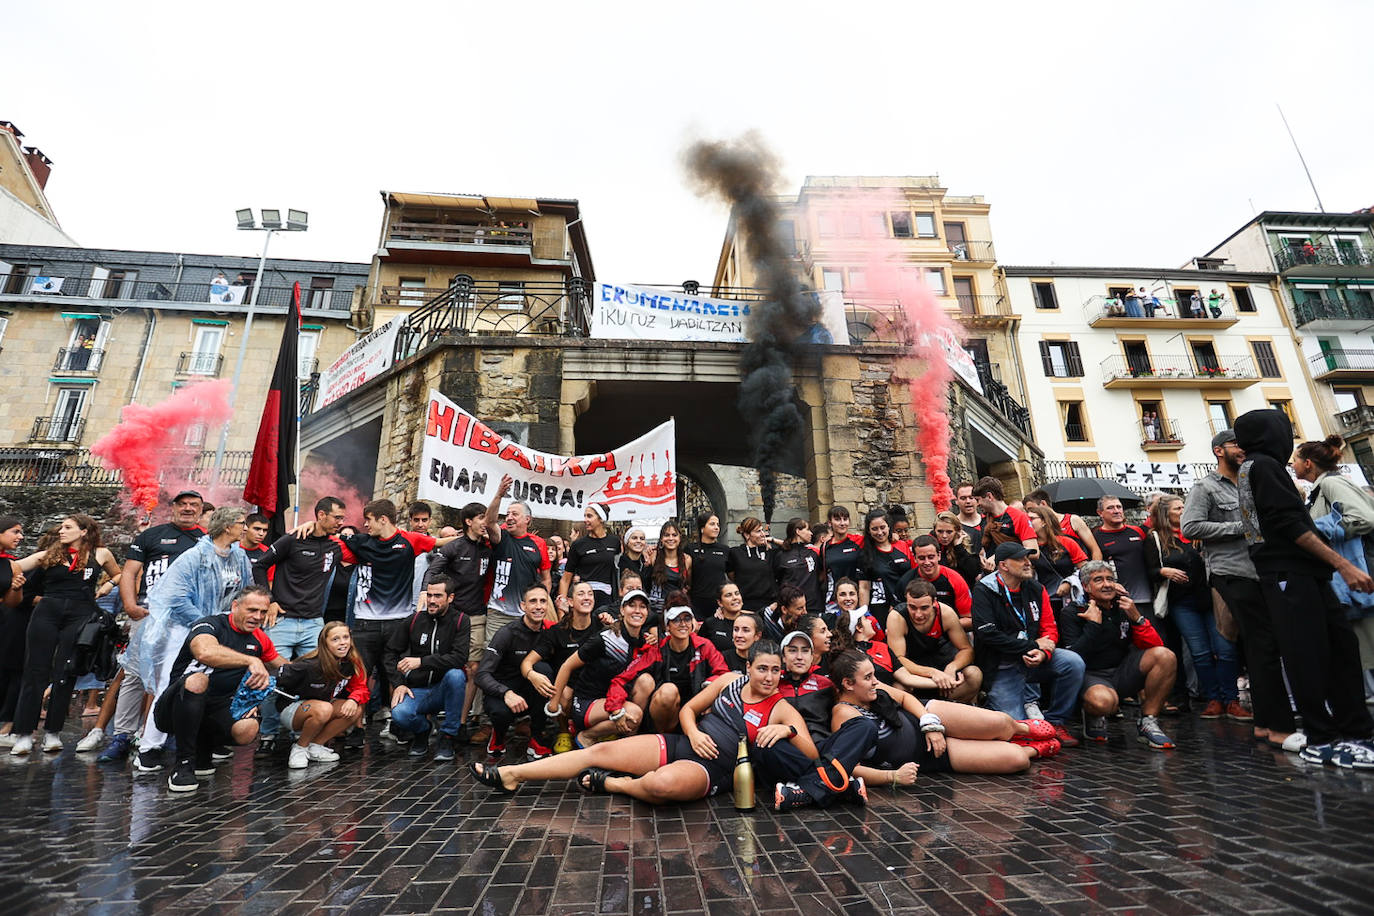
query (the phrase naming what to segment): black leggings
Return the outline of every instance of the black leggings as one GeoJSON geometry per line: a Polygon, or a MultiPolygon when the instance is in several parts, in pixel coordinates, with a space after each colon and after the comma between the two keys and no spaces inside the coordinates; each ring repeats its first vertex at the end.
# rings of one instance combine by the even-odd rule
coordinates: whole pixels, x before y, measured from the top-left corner
{"type": "Polygon", "coordinates": [[[26,651],[27,628],[31,618],[31,609],[26,603],[14,608],[0,608],[0,722],[13,722],[23,680],[26,651]]]}
{"type": "Polygon", "coordinates": [[[58,733],[63,728],[72,697],[74,678],[70,669],[76,641],[83,626],[97,610],[95,604],[82,600],[44,598],[37,603],[27,628],[25,673],[15,716],[13,732],[18,735],[28,735],[36,729],[40,715],[43,692],[51,684],[46,725],[47,732],[58,733]]]}
{"type": "Polygon", "coordinates": [[[220,744],[234,744],[232,729],[234,722],[231,711],[233,695],[211,694],[208,687],[206,691],[197,693],[186,688],[187,676],[170,683],[159,699],[154,710],[154,722],[160,729],[175,736],[177,764],[194,763],[197,767],[209,764],[213,747],[220,744]]]}
{"type": "Polygon", "coordinates": [[[522,684],[512,689],[526,701],[528,707],[525,713],[517,714],[511,711],[504,701],[504,696],[484,692],[484,708],[489,717],[494,734],[503,735],[520,715],[528,715],[530,719],[531,734],[537,736],[544,731],[548,718],[545,712],[545,706],[549,701],[538,692],[529,682],[522,679],[522,684]]]}

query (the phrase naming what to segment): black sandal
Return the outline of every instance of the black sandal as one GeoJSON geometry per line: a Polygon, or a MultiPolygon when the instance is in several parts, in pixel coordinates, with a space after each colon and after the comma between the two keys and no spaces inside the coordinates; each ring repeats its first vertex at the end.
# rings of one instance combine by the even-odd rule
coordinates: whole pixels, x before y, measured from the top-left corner
{"type": "Polygon", "coordinates": [[[507,795],[515,795],[515,790],[506,787],[501,779],[499,766],[483,764],[479,771],[477,762],[470,762],[468,766],[468,770],[475,780],[487,786],[500,794],[507,795]]]}
{"type": "Polygon", "coordinates": [[[584,792],[588,794],[609,794],[605,786],[607,778],[623,776],[628,774],[608,770],[600,767],[589,767],[580,771],[576,778],[577,785],[584,792]]]}

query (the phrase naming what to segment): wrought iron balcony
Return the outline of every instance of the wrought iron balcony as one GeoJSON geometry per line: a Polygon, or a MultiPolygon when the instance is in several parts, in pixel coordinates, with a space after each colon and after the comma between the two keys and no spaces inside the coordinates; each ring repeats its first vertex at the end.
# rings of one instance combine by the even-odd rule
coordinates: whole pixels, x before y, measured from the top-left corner
{"type": "Polygon", "coordinates": [[[1064,428],[1067,441],[1072,442],[1087,442],[1088,439],[1084,425],[1073,423],[1067,423],[1064,428]]]}
{"type": "Polygon", "coordinates": [[[950,242],[948,246],[956,261],[987,262],[992,262],[996,260],[992,241],[967,240],[960,242],[950,242]]]}
{"type": "Polygon", "coordinates": [[[1314,378],[1328,380],[1374,378],[1374,350],[1361,349],[1355,350],[1333,349],[1309,356],[1309,362],[1314,378]]]}
{"type": "Polygon", "coordinates": [[[1294,312],[1295,324],[1299,327],[1311,325],[1315,328],[1333,328],[1348,324],[1362,325],[1374,323],[1374,302],[1357,299],[1348,300],[1326,295],[1318,296],[1309,295],[1295,305],[1294,312]]]}
{"type": "Polygon", "coordinates": [[[33,442],[66,443],[74,444],[79,442],[84,431],[85,419],[80,417],[63,416],[35,417],[29,440],[33,442]]]}
{"type": "Polygon", "coordinates": [[[398,221],[389,225],[386,241],[416,242],[476,246],[489,246],[511,248],[530,249],[534,240],[531,228],[514,226],[441,224],[410,221],[398,221]]]}
{"type": "MultiPolygon", "coordinates": [[[[18,297],[34,299],[89,299],[165,303],[194,303],[246,309],[252,294],[251,285],[231,285],[228,293],[213,294],[209,282],[188,282],[180,283],[139,279],[114,281],[108,278],[62,278],[60,291],[53,293],[31,293],[29,283],[31,277],[15,276],[12,283],[10,274],[0,274],[0,297],[7,299],[18,297]]],[[[352,288],[334,288],[329,297],[316,297],[311,294],[326,291],[308,289],[302,284],[302,309],[326,307],[331,311],[347,313],[351,306],[352,288]]],[[[256,308],[284,308],[290,305],[293,287],[264,286],[258,292],[256,308]]]]}
{"type": "Polygon", "coordinates": [[[1008,387],[994,376],[990,365],[979,361],[976,365],[983,394],[1006,420],[1028,437],[1032,435],[1030,412],[1012,396],[1008,387]]]}
{"type": "Polygon", "coordinates": [[[60,349],[53,366],[53,372],[93,374],[99,372],[105,352],[103,349],[76,347],[60,349]]]}
{"type": "Polygon", "coordinates": [[[218,377],[222,371],[223,355],[197,352],[181,352],[176,371],[176,375],[189,376],[218,377]]]}
{"type": "Polygon", "coordinates": [[[1152,297],[1128,304],[1125,300],[1101,295],[1089,297],[1083,307],[1084,320],[1092,327],[1189,328],[1221,328],[1235,324],[1238,320],[1233,304],[1226,297],[1214,302],[1203,296],[1195,311],[1191,300],[1184,301],[1166,297],[1152,297]]]}
{"type": "Polygon", "coordinates": [[[1275,262],[1280,272],[1303,267],[1374,267],[1374,252],[1353,246],[1334,246],[1321,244],[1305,251],[1303,247],[1277,246],[1272,249],[1275,262]]]}
{"type": "Polygon", "coordinates": [[[1176,449],[1184,445],[1178,422],[1170,418],[1154,417],[1150,419],[1143,418],[1138,422],[1141,438],[1141,448],[1147,451],[1157,448],[1176,449]]]}
{"type": "Polygon", "coordinates": [[[1218,357],[1210,359],[1201,359],[1191,355],[1166,355],[1154,354],[1150,358],[1121,356],[1109,357],[1100,364],[1105,387],[1245,387],[1257,381],[1258,377],[1253,358],[1248,356],[1218,357]]]}
{"type": "Polygon", "coordinates": [[[1353,435],[1374,433],[1374,407],[1367,405],[1360,405],[1354,408],[1337,413],[1334,418],[1348,436],[1353,435]]]}
{"type": "Polygon", "coordinates": [[[1010,304],[1003,296],[993,295],[955,294],[955,298],[959,305],[961,316],[972,317],[976,316],[995,317],[1008,317],[1012,315],[1010,304]]]}

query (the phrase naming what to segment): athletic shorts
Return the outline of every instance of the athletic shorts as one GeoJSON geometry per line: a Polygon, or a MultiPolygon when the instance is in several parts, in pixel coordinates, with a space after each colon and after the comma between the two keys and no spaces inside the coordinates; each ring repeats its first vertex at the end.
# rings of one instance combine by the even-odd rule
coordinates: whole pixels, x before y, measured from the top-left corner
{"type": "Polygon", "coordinates": [[[1119,665],[1114,669],[1089,670],[1085,674],[1083,685],[1084,690],[1092,686],[1099,685],[1111,688],[1121,697],[1137,696],[1144,686],[1146,677],[1140,666],[1144,650],[1133,647],[1119,665]]]}
{"type": "Polygon", "coordinates": [[[590,697],[574,696],[571,707],[570,720],[577,730],[583,730],[590,727],[586,720],[592,706],[601,697],[590,697]]]}
{"type": "Polygon", "coordinates": [[[732,786],[735,762],[732,757],[730,749],[720,748],[720,754],[715,760],[706,760],[696,754],[688,737],[680,734],[661,734],[656,736],[660,744],[660,767],[679,761],[689,761],[698,765],[707,773],[709,786],[705,797],[714,795],[723,789],[732,786]]]}
{"type": "Polygon", "coordinates": [[[488,644],[487,637],[487,615],[484,613],[479,615],[469,615],[470,631],[469,653],[468,658],[472,660],[481,660],[488,644]]]}

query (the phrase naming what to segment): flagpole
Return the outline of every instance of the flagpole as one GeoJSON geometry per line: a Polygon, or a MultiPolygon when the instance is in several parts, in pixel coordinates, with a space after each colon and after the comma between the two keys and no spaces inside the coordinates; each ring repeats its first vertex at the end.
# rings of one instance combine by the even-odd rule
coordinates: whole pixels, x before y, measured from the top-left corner
{"type": "Polygon", "coordinates": [[[217,487],[220,481],[229,432],[232,421],[232,409],[235,403],[254,319],[256,302],[261,288],[267,254],[271,239],[276,230],[266,229],[266,235],[255,279],[249,300],[248,308],[228,399],[231,415],[230,420],[226,420],[221,431],[211,477],[211,488],[217,487]]]}
{"type": "Polygon", "coordinates": [[[293,388],[297,409],[297,420],[294,447],[294,472],[293,477],[295,481],[293,496],[293,529],[299,526],[301,484],[300,479],[301,459],[300,433],[303,416],[301,388],[301,361],[299,357],[299,344],[302,316],[300,305],[300,284],[298,280],[293,287],[293,297],[297,322],[296,337],[295,384],[293,388]]]}

